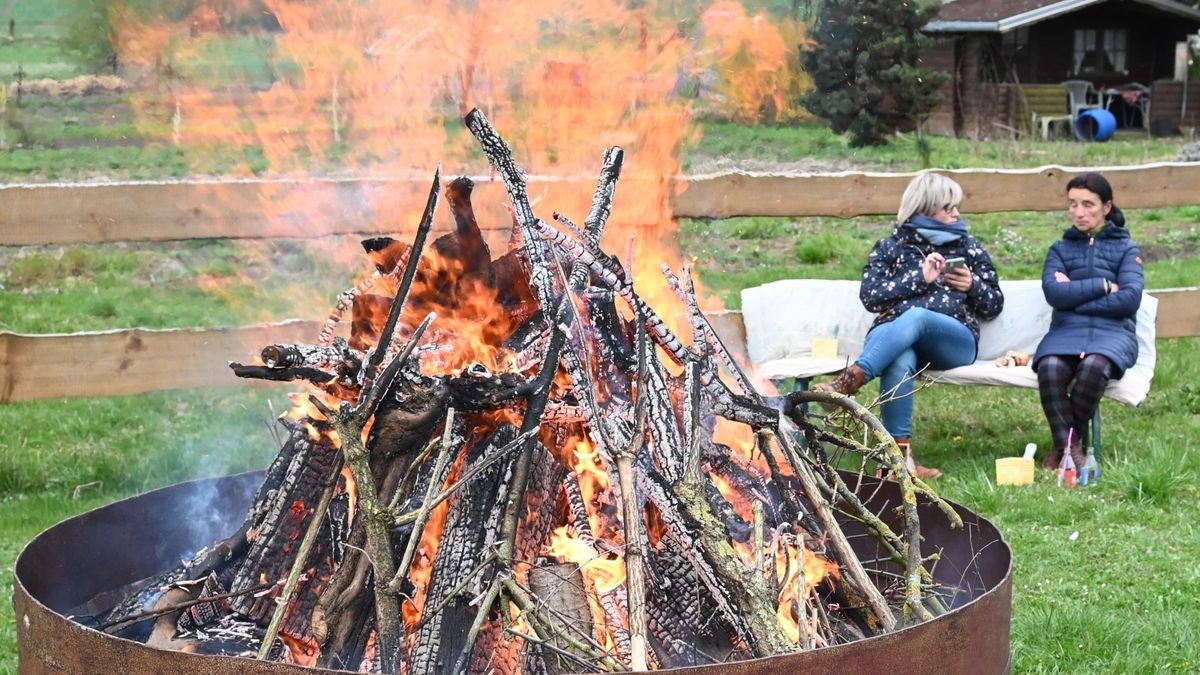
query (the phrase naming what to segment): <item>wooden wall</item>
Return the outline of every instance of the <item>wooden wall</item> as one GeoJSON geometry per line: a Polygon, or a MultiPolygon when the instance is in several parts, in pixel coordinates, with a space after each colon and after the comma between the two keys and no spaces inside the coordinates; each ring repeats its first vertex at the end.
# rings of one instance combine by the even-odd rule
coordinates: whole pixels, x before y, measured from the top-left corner
{"type": "Polygon", "coordinates": [[[1171,121],[1173,128],[1183,128],[1200,129],[1200,79],[1193,79],[1187,83],[1186,90],[1187,105],[1185,110],[1181,110],[1186,89],[1184,83],[1171,80],[1158,80],[1152,84],[1150,116],[1151,124],[1156,120],[1167,119],[1171,121]]]}

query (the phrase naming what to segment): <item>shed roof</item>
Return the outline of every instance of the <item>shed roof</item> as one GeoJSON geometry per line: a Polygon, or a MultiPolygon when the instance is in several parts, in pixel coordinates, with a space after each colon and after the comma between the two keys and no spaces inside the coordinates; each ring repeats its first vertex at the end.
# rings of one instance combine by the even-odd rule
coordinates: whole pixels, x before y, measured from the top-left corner
{"type": "MultiPolygon", "coordinates": [[[[980,32],[1003,33],[1061,15],[1106,2],[1111,0],[954,0],[943,5],[935,20],[926,25],[925,32],[980,32]]],[[[1153,7],[1163,12],[1200,22],[1200,10],[1174,0],[1125,0],[1129,2],[1153,7]]]]}

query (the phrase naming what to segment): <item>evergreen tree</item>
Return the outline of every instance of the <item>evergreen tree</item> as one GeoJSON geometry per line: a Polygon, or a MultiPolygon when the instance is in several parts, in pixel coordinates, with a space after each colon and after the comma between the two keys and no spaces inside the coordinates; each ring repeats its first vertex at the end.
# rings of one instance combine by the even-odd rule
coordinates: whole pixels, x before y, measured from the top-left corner
{"type": "Polygon", "coordinates": [[[941,102],[940,87],[948,76],[919,67],[920,58],[933,40],[919,31],[937,13],[937,3],[921,8],[913,0],[824,0],[811,36],[815,45],[803,52],[803,64],[813,80],[813,89],[804,96],[803,102],[810,112],[831,122],[832,128],[839,133],[850,132],[853,146],[880,144],[895,130],[912,126],[941,102]]]}

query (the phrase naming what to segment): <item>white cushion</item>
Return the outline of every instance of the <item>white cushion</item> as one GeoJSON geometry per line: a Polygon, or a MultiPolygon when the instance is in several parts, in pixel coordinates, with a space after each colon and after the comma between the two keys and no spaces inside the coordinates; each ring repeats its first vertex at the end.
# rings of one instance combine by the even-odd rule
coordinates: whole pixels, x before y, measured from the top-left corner
{"type": "MultiPolygon", "coordinates": [[[[857,357],[874,316],[863,308],[858,296],[859,282],[843,280],[782,280],[742,291],[742,310],[746,333],[748,354],[758,376],[769,379],[808,378],[841,370],[857,357]],[[813,359],[811,349],[813,337],[838,338],[837,359],[813,359]]],[[[978,359],[974,364],[945,371],[929,371],[921,375],[927,379],[954,384],[1037,387],[1036,373],[1029,367],[1000,368],[994,361],[1011,350],[1032,356],[1050,324],[1051,309],[1042,295],[1040,280],[1001,281],[1006,307],[996,319],[981,323],[978,359]]],[[[1144,293],[1137,317],[1138,360],[1120,380],[1110,381],[1105,396],[1129,405],[1139,405],[1149,392],[1156,362],[1155,325],[1158,300],[1144,293]]]]}

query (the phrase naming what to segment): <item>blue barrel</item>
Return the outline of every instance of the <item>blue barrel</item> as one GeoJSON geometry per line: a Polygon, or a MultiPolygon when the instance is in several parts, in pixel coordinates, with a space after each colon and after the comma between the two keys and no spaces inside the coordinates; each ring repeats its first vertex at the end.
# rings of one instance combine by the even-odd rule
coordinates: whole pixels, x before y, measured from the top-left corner
{"type": "Polygon", "coordinates": [[[1093,141],[1100,142],[1108,140],[1116,130],[1116,117],[1106,109],[1094,108],[1085,110],[1079,114],[1074,123],[1074,134],[1077,139],[1083,141],[1093,141]]]}

